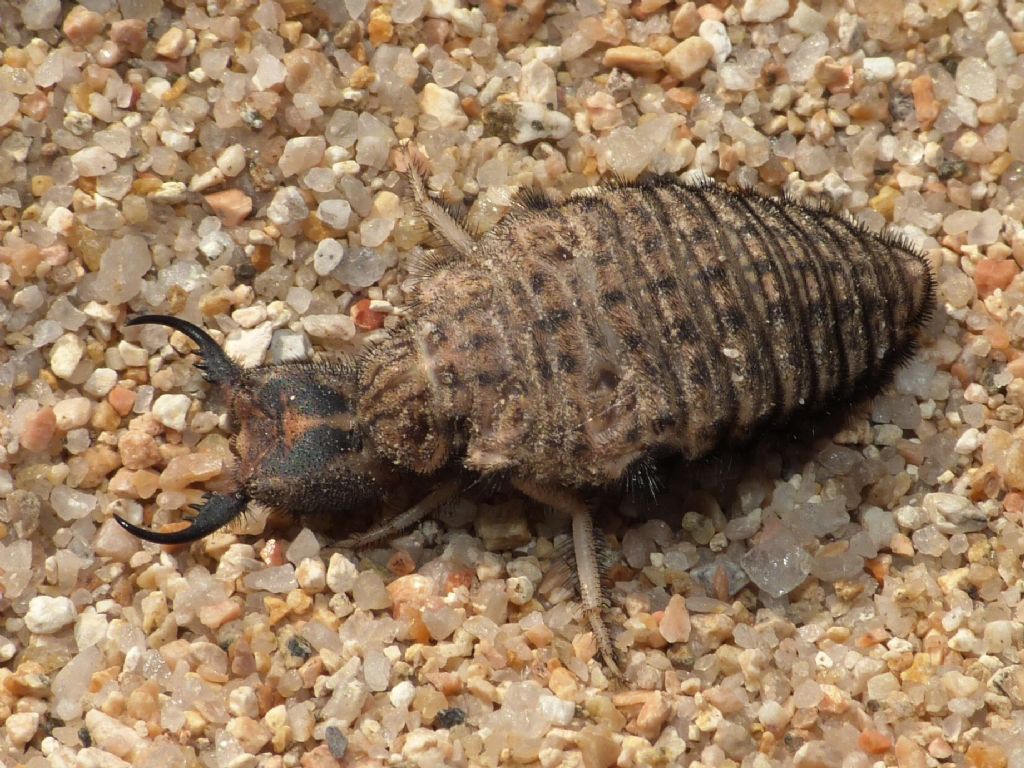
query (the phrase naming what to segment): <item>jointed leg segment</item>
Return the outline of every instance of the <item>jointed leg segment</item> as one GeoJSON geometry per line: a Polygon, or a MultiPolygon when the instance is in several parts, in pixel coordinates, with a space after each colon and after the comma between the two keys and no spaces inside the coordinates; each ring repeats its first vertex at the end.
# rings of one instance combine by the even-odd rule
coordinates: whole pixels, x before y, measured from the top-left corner
{"type": "Polygon", "coordinates": [[[571,518],[573,549],[581,608],[592,629],[602,657],[606,664],[616,676],[621,673],[608,629],[603,616],[606,595],[602,583],[602,569],[599,557],[600,546],[596,540],[592,517],[587,504],[572,492],[538,485],[527,480],[514,480],[513,485],[525,495],[543,504],[568,514],[571,518]]]}
{"type": "Polygon", "coordinates": [[[372,545],[394,537],[426,518],[446,503],[456,497],[461,489],[461,484],[455,479],[442,483],[417,504],[362,533],[353,535],[348,538],[338,542],[339,546],[347,548],[360,548],[372,545]]]}

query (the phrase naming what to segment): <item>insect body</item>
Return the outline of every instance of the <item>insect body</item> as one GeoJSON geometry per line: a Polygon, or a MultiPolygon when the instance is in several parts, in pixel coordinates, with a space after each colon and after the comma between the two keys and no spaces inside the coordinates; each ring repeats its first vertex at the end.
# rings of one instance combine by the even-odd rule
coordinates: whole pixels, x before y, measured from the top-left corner
{"type": "Polygon", "coordinates": [[[693,460],[811,412],[872,396],[912,350],[915,332],[931,310],[934,283],[924,258],[897,237],[876,235],[832,212],[708,183],[685,184],[669,176],[599,188],[556,203],[537,193],[522,194],[513,212],[477,240],[427,194],[415,170],[410,177],[417,202],[451,252],[424,280],[410,318],[389,339],[366,351],[354,367],[297,363],[240,370],[202,330],[175,318],[145,315],[132,321],[177,327],[199,344],[209,379],[225,385],[238,427],[238,492],[210,497],[186,531],[157,534],[120,521],[132,532],[151,541],[178,542],[197,539],[241,513],[250,498],[300,513],[318,510],[336,512],[380,493],[403,476],[438,477],[436,488],[421,504],[355,541],[377,541],[416,521],[460,491],[453,468],[501,478],[532,498],[568,512],[573,519],[574,561],[584,609],[607,662],[614,667],[612,645],[603,621],[598,551],[584,494],[619,482],[637,465],[657,455],[677,453],[693,460]]]}

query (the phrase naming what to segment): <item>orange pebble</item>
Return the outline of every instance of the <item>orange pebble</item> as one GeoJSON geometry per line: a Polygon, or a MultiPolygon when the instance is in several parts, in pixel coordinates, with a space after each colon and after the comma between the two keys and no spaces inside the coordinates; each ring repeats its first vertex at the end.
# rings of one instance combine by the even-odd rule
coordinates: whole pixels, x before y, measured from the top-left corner
{"type": "Polygon", "coordinates": [[[1007,364],[1006,368],[1015,378],[1024,378],[1024,355],[1016,357],[1007,364]]]}
{"type": "Polygon", "coordinates": [[[1012,281],[1019,270],[1016,262],[1008,259],[1004,260],[984,259],[979,261],[975,268],[974,278],[979,296],[983,298],[991,294],[997,289],[1005,289],[1012,281]]]}
{"type": "Polygon", "coordinates": [[[880,755],[889,751],[892,747],[893,743],[890,737],[878,731],[868,729],[861,732],[858,738],[858,748],[867,754],[876,755],[880,755]]]}
{"type": "Polygon", "coordinates": [[[112,408],[121,416],[125,416],[129,414],[134,406],[136,397],[135,392],[124,387],[120,386],[114,386],[108,394],[107,399],[112,408]]]}
{"type": "Polygon", "coordinates": [[[474,578],[474,572],[468,569],[452,570],[447,576],[443,584],[442,593],[447,594],[461,586],[471,586],[474,578]]]}
{"type": "Polygon", "coordinates": [[[1004,508],[1006,512],[1016,514],[1024,511],[1024,494],[1017,492],[1011,492],[1006,495],[1003,501],[1004,508]]]}
{"type": "Polygon", "coordinates": [[[353,319],[355,324],[360,330],[369,331],[379,329],[384,325],[385,314],[369,309],[370,303],[370,299],[361,299],[354,305],[353,314],[353,319]]]}
{"type": "Polygon", "coordinates": [[[990,342],[993,348],[999,350],[1004,350],[1008,348],[1010,343],[1009,335],[1003,326],[998,324],[991,326],[984,331],[984,335],[990,342]]]}
{"type": "Polygon", "coordinates": [[[1008,763],[1008,758],[1002,747],[992,744],[986,744],[979,742],[974,742],[967,750],[965,754],[967,765],[973,768],[1005,768],[1008,763]]]}

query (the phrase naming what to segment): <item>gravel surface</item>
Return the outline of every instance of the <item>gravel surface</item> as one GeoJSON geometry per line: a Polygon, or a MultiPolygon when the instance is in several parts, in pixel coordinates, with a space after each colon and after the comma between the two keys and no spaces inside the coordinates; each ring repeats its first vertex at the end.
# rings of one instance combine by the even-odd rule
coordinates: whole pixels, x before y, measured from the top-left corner
{"type": "Polygon", "coordinates": [[[0,1],[0,499],[0,761],[6,766],[277,768],[349,766],[902,766],[1024,767],[1024,426],[1024,110],[1024,3],[1005,0],[668,2],[664,0],[482,1],[447,0],[115,1],[0,1]],[[511,496],[460,502],[385,549],[337,551],[330,535],[254,510],[243,524],[182,550],[146,546],[119,529],[111,515],[158,526],[176,520],[206,490],[226,489],[230,450],[220,402],[203,387],[183,337],[156,326],[121,332],[126,318],[148,311],[201,323],[243,364],[351,352],[396,324],[415,289],[407,270],[424,248],[424,228],[406,201],[394,153],[409,138],[429,157],[430,185],[485,229],[501,217],[518,185],[563,192],[646,171],[696,173],[770,193],[828,199],[873,227],[894,226],[929,254],[938,276],[939,307],[915,360],[838,434],[804,447],[784,444],[692,469],[674,468],[657,503],[610,502],[601,517],[615,558],[612,621],[627,664],[624,681],[609,681],[564,589],[546,579],[566,524],[511,496]]]}

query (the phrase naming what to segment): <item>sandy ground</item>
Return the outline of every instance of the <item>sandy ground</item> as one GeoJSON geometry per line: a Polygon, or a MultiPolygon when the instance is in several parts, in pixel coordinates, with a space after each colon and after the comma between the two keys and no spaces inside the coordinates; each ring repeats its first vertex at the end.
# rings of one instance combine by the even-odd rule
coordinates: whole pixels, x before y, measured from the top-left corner
{"type": "Polygon", "coordinates": [[[465,4],[462,0],[214,2],[0,2],[0,325],[0,758],[6,766],[481,766],[1024,766],[1023,419],[1024,3],[967,0],[681,3],[652,0],[465,4]],[[230,452],[221,401],[201,383],[183,338],[154,327],[125,332],[124,320],[142,312],[170,313],[204,325],[245,365],[354,351],[392,327],[415,291],[407,269],[423,253],[424,224],[406,202],[394,151],[409,138],[427,155],[431,187],[485,230],[503,215],[518,185],[564,192],[647,171],[702,174],[769,193],[827,199],[872,227],[893,226],[928,254],[937,275],[939,307],[913,363],[839,434],[800,449],[786,444],[670,474],[657,503],[607,502],[602,517],[614,560],[612,622],[627,667],[623,681],[609,680],[565,592],[544,582],[566,524],[511,496],[462,501],[387,547],[357,552],[332,549],[333,535],[253,511],[243,524],[173,552],[138,542],[113,523],[112,514],[156,526],[175,521],[205,491],[227,488],[230,452]]]}

